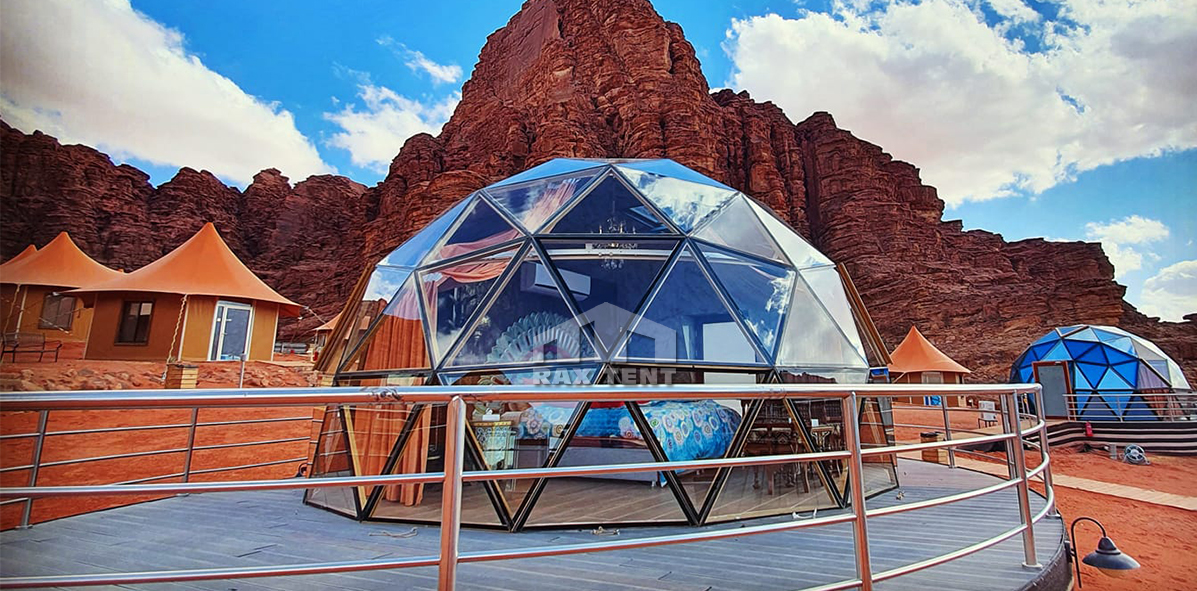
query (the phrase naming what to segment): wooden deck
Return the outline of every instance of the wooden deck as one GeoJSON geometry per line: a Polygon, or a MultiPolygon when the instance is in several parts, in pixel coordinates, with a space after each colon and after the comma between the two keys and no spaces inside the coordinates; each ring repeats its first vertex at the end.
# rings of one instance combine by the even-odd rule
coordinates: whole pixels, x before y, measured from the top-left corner
{"type": "MultiPolygon", "coordinates": [[[[360,523],[301,503],[299,490],[194,495],[172,498],[44,523],[30,529],[0,532],[0,573],[10,576],[260,565],[432,555],[439,548],[438,527],[383,523],[360,523]]],[[[849,578],[854,573],[851,527],[843,525],[717,541],[637,550],[460,565],[458,589],[499,590],[584,589],[619,591],[641,590],[792,589],[849,578]]],[[[934,509],[914,511],[868,521],[874,571],[886,570],[963,547],[1017,525],[1018,515],[1014,493],[1009,490],[934,509]]],[[[969,557],[876,585],[880,590],[1019,590],[1038,582],[1040,589],[1062,589],[1039,578],[1045,572],[1022,568],[1022,544],[1018,537],[969,557]]],[[[434,568],[327,575],[147,585],[146,590],[200,589],[253,591],[311,589],[434,589],[437,581],[434,568]]],[[[902,500],[895,490],[872,498],[870,508],[933,498],[993,483],[992,476],[901,459],[898,466],[902,500]]],[[[462,529],[461,551],[591,542],[608,538],[585,529],[528,531],[514,534],[496,530],[462,529]]],[[[1062,544],[1062,522],[1048,517],[1035,528],[1039,562],[1048,565],[1059,560],[1062,544]]],[[[690,529],[672,526],[621,528],[620,538],[662,535],[690,529]]],[[[1034,509],[1042,508],[1042,499],[1033,496],[1034,509]]]]}

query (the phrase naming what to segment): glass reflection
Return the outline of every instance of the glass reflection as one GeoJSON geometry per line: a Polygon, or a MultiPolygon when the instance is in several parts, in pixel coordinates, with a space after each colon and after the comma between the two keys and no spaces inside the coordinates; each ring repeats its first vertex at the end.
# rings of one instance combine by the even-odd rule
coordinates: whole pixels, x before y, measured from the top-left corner
{"type": "Polygon", "coordinates": [[[510,214],[512,218],[519,221],[527,232],[535,232],[556,212],[576,195],[580,193],[594,177],[594,171],[574,177],[487,189],[486,193],[510,214]]]}
{"type": "Polygon", "coordinates": [[[713,274],[723,286],[744,323],[754,332],[764,347],[770,354],[774,353],[782,321],[790,303],[790,293],[794,280],[794,272],[783,267],[750,260],[710,246],[700,246],[701,252],[711,266],[713,274]]]}
{"type": "Polygon", "coordinates": [[[419,274],[421,289],[425,297],[429,328],[434,331],[433,343],[437,360],[446,355],[463,330],[474,313],[482,304],[486,295],[506,268],[515,251],[509,250],[472,261],[463,262],[419,274]]]}
{"type": "Polygon", "coordinates": [[[577,307],[582,313],[582,324],[589,324],[605,349],[613,347],[646,297],[652,285],[677,244],[675,240],[638,240],[600,241],[546,240],[542,242],[550,262],[556,267],[577,307]]]}
{"type": "Polygon", "coordinates": [[[688,246],[683,246],[683,251],[631,332],[626,337],[618,358],[669,361],[687,360],[735,364],[753,364],[762,362],[755,349],[719,296],[714,285],[710,282],[688,246]]]}
{"type": "Polygon", "coordinates": [[[595,358],[595,350],[581,328],[547,268],[534,253],[529,252],[473,327],[448,365],[454,367],[477,365],[495,365],[595,358]]]}
{"type": "Polygon", "coordinates": [[[689,232],[698,225],[702,219],[716,210],[735,194],[734,190],[659,175],[619,166],[619,170],[624,174],[636,189],[667,215],[672,222],[683,232],[689,232]]]}

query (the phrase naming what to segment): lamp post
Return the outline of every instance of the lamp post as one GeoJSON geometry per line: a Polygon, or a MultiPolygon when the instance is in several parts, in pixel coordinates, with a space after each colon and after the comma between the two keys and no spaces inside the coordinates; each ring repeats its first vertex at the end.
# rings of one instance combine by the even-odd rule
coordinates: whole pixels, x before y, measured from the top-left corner
{"type": "Polygon", "coordinates": [[[1076,519],[1071,523],[1070,530],[1068,552],[1074,564],[1077,587],[1082,587],[1081,579],[1080,562],[1076,546],[1075,527],[1080,521],[1088,521],[1094,523],[1100,528],[1102,537],[1098,544],[1097,549],[1084,557],[1083,562],[1112,577],[1123,577],[1128,571],[1140,568],[1140,564],[1136,560],[1120,551],[1108,536],[1103,525],[1095,519],[1083,516],[1076,519]]]}

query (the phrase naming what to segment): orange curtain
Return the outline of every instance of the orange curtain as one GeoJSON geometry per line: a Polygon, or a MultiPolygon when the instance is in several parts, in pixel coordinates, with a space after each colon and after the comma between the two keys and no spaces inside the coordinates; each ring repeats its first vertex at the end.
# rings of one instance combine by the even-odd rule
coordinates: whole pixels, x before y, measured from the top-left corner
{"type": "MultiPolygon", "coordinates": [[[[388,314],[384,315],[363,359],[363,369],[388,369],[429,367],[422,325],[417,315],[412,319],[388,314]]],[[[376,475],[382,472],[387,458],[412,410],[409,404],[359,406],[355,421],[355,431],[360,434],[360,465],[364,474],[376,475]]],[[[430,413],[424,412],[412,433],[394,472],[402,474],[424,472],[427,465],[430,413]]],[[[422,500],[423,484],[386,486],[384,495],[387,500],[401,502],[407,505],[419,504],[422,500]]],[[[408,292],[402,297],[414,299],[414,292],[408,292]]],[[[402,300],[398,307],[400,312],[405,306],[402,300]]]]}

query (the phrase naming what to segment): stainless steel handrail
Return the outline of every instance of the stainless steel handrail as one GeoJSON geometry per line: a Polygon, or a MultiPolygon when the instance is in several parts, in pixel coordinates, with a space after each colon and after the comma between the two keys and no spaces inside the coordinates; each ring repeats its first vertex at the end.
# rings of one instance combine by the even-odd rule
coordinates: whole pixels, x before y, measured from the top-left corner
{"type": "MultiPolygon", "coordinates": [[[[820,591],[854,588],[870,591],[874,583],[935,566],[982,550],[1022,534],[1025,564],[1036,566],[1033,525],[1055,511],[1045,422],[1041,411],[1025,415],[1018,411],[1018,397],[1031,396],[1042,402],[1038,385],[978,386],[776,384],[751,386],[591,387],[511,387],[329,388],[254,391],[220,390],[179,395],[165,404],[140,392],[37,393],[6,398],[0,410],[34,410],[40,412],[39,444],[44,440],[46,413],[51,410],[101,408],[191,408],[253,406],[305,406],[419,401],[448,404],[445,472],[301,479],[41,487],[36,485],[36,470],[41,460],[35,456],[29,486],[0,488],[0,499],[65,497],[100,494],[167,494],[177,492],[216,492],[425,483],[442,483],[441,551],[438,556],[388,560],[354,561],[178,571],[0,578],[0,587],[23,587],[144,583],[343,572],[438,565],[441,589],[454,589],[457,564],[628,549],[701,541],[845,523],[852,523],[857,577],[816,587],[820,591]],[[974,445],[987,442],[1005,442],[1012,461],[1010,478],[980,489],[884,508],[866,509],[863,486],[853,486],[849,513],[796,521],[710,529],[673,535],[500,551],[459,553],[461,484],[472,481],[589,475],[834,460],[845,460],[851,482],[862,483],[864,457],[974,445]],[[840,399],[845,450],[841,451],[668,462],[530,469],[463,471],[466,401],[569,401],[680,400],[703,398],[771,399],[799,397],[840,399]],[[1020,525],[954,552],[880,572],[872,572],[868,543],[868,518],[937,507],[1011,488],[1018,489],[1020,525]],[[963,439],[862,448],[858,426],[858,396],[881,397],[984,394],[1001,397],[1004,433],[963,439]],[[1029,479],[1042,475],[1045,485],[1045,507],[1032,516],[1027,495],[1029,479]],[[1027,436],[1040,436],[1041,464],[1028,471],[1022,452],[1027,436]]],[[[941,407],[946,430],[950,430],[950,413],[961,409],[941,407]]],[[[240,469],[241,467],[211,469],[204,472],[240,469]]],[[[222,444],[211,449],[241,444],[222,444]]]]}

